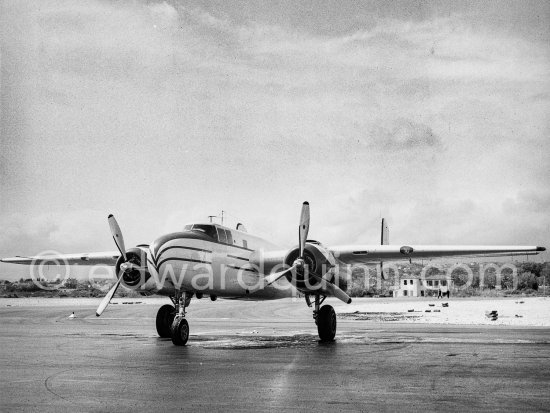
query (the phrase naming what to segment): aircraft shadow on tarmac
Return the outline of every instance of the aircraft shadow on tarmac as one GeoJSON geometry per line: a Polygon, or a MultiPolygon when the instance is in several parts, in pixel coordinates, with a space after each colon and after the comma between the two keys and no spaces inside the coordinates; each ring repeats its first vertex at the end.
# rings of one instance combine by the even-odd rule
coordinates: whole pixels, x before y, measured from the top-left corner
{"type": "MultiPolygon", "coordinates": [[[[335,349],[339,346],[346,345],[372,345],[377,347],[391,345],[393,349],[395,345],[407,345],[418,340],[412,337],[390,338],[380,338],[375,339],[363,336],[348,335],[337,337],[334,341],[326,342],[319,340],[318,336],[313,334],[298,334],[294,335],[275,336],[267,335],[226,335],[222,336],[204,335],[192,336],[187,344],[188,347],[198,347],[206,349],[243,350],[278,348],[310,348],[335,349]]],[[[165,338],[155,338],[159,344],[165,342],[168,344],[172,340],[165,338]]]]}

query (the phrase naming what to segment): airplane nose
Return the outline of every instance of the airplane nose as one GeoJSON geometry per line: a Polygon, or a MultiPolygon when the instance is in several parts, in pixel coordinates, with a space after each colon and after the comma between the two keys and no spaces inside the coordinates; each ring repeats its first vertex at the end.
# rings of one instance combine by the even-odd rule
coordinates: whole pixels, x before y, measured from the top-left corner
{"type": "Polygon", "coordinates": [[[211,241],[206,235],[198,232],[191,232],[188,231],[184,232],[177,232],[164,235],[156,239],[150,246],[150,251],[152,255],[153,261],[157,264],[158,259],[163,250],[165,245],[171,241],[182,239],[194,239],[198,240],[211,241]]]}
{"type": "Polygon", "coordinates": [[[176,232],[178,233],[172,233],[164,235],[156,239],[150,246],[150,250],[152,254],[152,257],[155,263],[163,246],[170,241],[177,239],[184,238],[185,233],[176,232]]]}

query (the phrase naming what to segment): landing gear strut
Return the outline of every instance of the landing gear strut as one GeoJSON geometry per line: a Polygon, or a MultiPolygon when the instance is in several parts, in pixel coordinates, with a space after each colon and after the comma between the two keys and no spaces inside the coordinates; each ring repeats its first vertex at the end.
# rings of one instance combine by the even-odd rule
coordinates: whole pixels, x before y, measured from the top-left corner
{"type": "MultiPolygon", "coordinates": [[[[317,326],[319,336],[321,341],[326,342],[333,341],[336,334],[337,325],[336,314],[332,306],[326,305],[320,307],[326,298],[326,296],[315,295],[315,303],[314,301],[315,308],[313,312],[313,317],[317,326]]],[[[306,295],[306,302],[310,308],[312,306],[309,295],[306,295]]]]}
{"type": "Polygon", "coordinates": [[[171,337],[174,345],[182,346],[187,343],[189,336],[189,326],[187,321],[185,318],[185,310],[187,306],[189,306],[193,293],[188,293],[184,291],[176,290],[176,295],[172,299],[175,306],[175,316],[171,325],[171,337]]]}

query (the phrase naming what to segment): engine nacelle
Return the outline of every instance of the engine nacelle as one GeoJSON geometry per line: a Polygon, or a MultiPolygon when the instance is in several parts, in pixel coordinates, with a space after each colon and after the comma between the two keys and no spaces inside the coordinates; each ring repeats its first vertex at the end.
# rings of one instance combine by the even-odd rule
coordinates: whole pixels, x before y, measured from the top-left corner
{"type": "MultiPolygon", "coordinates": [[[[139,247],[131,248],[126,251],[127,261],[128,262],[143,268],[140,270],[134,269],[127,271],[123,271],[122,280],[121,285],[129,289],[141,292],[141,289],[149,279],[151,275],[148,270],[144,269],[147,267],[147,250],[139,247]]],[[[121,272],[121,265],[125,263],[123,256],[121,255],[118,259],[115,266],[115,270],[118,277],[121,272]]]]}
{"type": "MultiPolygon", "coordinates": [[[[304,254],[305,268],[297,271],[295,275],[291,274],[287,276],[291,282],[292,277],[296,277],[293,283],[300,292],[307,293],[319,292],[319,281],[317,277],[324,277],[326,280],[335,284],[344,291],[346,291],[349,277],[348,271],[339,268],[333,255],[320,244],[307,243],[305,247],[304,254]]],[[[299,256],[299,248],[297,247],[289,251],[284,260],[286,265],[292,266],[294,262],[299,256]]]]}

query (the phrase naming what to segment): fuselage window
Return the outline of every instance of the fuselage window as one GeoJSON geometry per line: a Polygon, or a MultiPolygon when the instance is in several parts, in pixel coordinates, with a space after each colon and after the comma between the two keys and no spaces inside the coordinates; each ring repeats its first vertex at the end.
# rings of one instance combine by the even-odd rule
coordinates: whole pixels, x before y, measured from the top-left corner
{"type": "Polygon", "coordinates": [[[217,241],[217,236],[216,229],[213,225],[195,224],[191,230],[196,231],[204,233],[210,237],[214,240],[217,241]]]}
{"type": "Polygon", "coordinates": [[[247,241],[245,240],[243,240],[243,246],[244,248],[248,248],[247,243],[247,241]]]}
{"type": "Polygon", "coordinates": [[[225,243],[227,242],[226,233],[224,229],[218,228],[218,232],[219,242],[221,243],[225,243]]]}
{"type": "Polygon", "coordinates": [[[410,285],[413,285],[413,280],[410,280],[410,285]]]}
{"type": "Polygon", "coordinates": [[[404,285],[407,285],[407,280],[404,280],[404,285]]]}
{"type": "Polygon", "coordinates": [[[231,245],[233,244],[233,240],[231,231],[226,229],[225,231],[226,235],[227,243],[231,245]]]}

